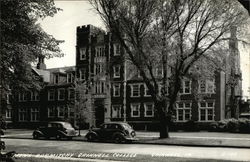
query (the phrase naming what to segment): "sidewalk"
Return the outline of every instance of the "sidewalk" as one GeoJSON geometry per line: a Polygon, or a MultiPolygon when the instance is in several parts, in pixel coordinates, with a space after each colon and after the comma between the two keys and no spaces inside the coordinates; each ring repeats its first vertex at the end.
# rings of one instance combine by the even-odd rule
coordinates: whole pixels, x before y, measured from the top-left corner
{"type": "MultiPolygon", "coordinates": [[[[250,148],[250,134],[225,133],[217,132],[170,132],[170,138],[168,139],[159,139],[159,134],[158,132],[154,132],[136,131],[139,140],[133,143],[144,144],[148,144],[169,145],[192,146],[216,147],[229,147],[246,148],[250,148]]],[[[32,139],[32,134],[33,130],[19,129],[9,129],[5,131],[5,135],[0,138],[26,139],[32,139]]],[[[84,141],[86,140],[84,136],[85,136],[88,131],[89,130],[81,130],[81,136],[74,137],[73,140],[78,141],[84,141]]]]}

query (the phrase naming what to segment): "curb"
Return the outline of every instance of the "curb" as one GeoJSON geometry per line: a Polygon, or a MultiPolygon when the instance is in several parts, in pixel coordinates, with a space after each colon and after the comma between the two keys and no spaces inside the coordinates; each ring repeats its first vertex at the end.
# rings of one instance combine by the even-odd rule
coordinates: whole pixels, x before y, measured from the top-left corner
{"type": "MultiPolygon", "coordinates": [[[[180,146],[197,147],[215,147],[232,148],[250,148],[250,146],[243,146],[227,145],[218,145],[214,144],[214,145],[201,144],[197,144],[193,143],[195,144],[181,143],[158,143],[145,141],[145,139],[140,139],[142,140],[132,142],[131,144],[141,144],[148,145],[146,144],[151,145],[164,145],[168,146],[166,145],[173,146],[180,146]]],[[[35,140],[31,138],[26,137],[28,138],[22,137],[0,137],[3,139],[24,139],[28,140],[26,139],[35,140]]],[[[72,140],[68,140],[66,139],[61,141],[75,141],[86,142],[88,141],[84,138],[85,139],[75,139],[73,138],[72,140]]],[[[111,143],[109,142],[103,142],[101,141],[99,142],[100,141],[94,143],[111,143]]],[[[55,139],[49,139],[52,140],[57,140],[55,139]]],[[[42,140],[44,139],[39,139],[42,140]]],[[[151,138],[150,140],[152,140],[151,138]]]]}

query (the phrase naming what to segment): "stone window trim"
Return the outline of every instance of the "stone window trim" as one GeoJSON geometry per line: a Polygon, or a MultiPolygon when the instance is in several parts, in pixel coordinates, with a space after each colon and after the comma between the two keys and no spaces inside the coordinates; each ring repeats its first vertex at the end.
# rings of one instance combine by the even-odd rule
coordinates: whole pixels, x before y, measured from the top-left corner
{"type": "Polygon", "coordinates": [[[59,88],[58,91],[58,100],[60,101],[65,100],[65,89],[63,88],[59,88]],[[62,93],[64,94],[61,94],[62,93]]]}
{"type": "Polygon", "coordinates": [[[68,88],[68,100],[74,100],[75,98],[75,89],[73,88],[68,88]]]}
{"type": "Polygon", "coordinates": [[[144,84],[144,96],[146,97],[150,97],[151,96],[149,92],[149,90],[146,84],[144,84]]]}
{"type": "Polygon", "coordinates": [[[116,43],[114,43],[113,46],[114,52],[114,56],[118,56],[121,55],[121,48],[120,44],[116,43]]]}
{"type": "Polygon", "coordinates": [[[81,81],[86,80],[86,69],[79,69],[79,73],[80,77],[79,78],[81,81]]]}
{"type": "Polygon", "coordinates": [[[198,110],[199,118],[199,122],[212,122],[214,121],[215,113],[215,101],[213,100],[208,100],[204,101],[198,102],[198,110]],[[204,114],[205,119],[203,121],[202,116],[202,111],[206,114],[204,114]],[[208,113],[211,111],[212,111],[212,114],[208,113]],[[211,119],[208,118],[211,117],[211,119]]]}
{"type": "Polygon", "coordinates": [[[49,91],[48,89],[48,101],[54,101],[55,99],[55,90],[54,89],[50,89],[49,91]]]}
{"type": "Polygon", "coordinates": [[[56,113],[55,115],[56,110],[55,106],[49,106],[48,109],[48,118],[50,118],[55,117],[56,113]]]}
{"type": "Polygon", "coordinates": [[[40,121],[38,120],[39,116],[39,108],[31,108],[31,115],[30,113],[31,117],[30,120],[33,121],[40,121]],[[34,115],[34,116],[33,117],[33,115],[34,115]]]}
{"type": "Polygon", "coordinates": [[[73,83],[74,81],[74,74],[72,72],[68,72],[70,73],[67,73],[67,83],[73,83]]]}
{"type": "Polygon", "coordinates": [[[189,120],[191,120],[192,114],[192,101],[179,101],[181,102],[177,102],[176,105],[176,122],[185,122],[189,120]],[[182,120],[179,119],[179,114],[180,116],[179,112],[182,112],[182,120]],[[187,119],[186,120],[186,115],[189,114],[189,118],[187,119]],[[182,106],[179,105],[182,104],[182,106]],[[189,106],[187,105],[188,103],[189,105],[189,106]]]}
{"type": "Polygon", "coordinates": [[[131,117],[140,117],[140,103],[133,103],[130,105],[131,109],[131,117]],[[139,113],[136,115],[134,115],[134,111],[135,112],[139,113]]]}
{"type": "Polygon", "coordinates": [[[6,115],[5,115],[7,119],[13,118],[12,117],[12,109],[6,109],[6,115]]]}
{"type": "Polygon", "coordinates": [[[134,84],[130,84],[131,90],[130,98],[131,97],[140,97],[140,90],[141,84],[139,83],[132,83],[134,84]],[[135,86],[138,86],[138,90],[137,91],[135,86]]]}
{"type": "Polygon", "coordinates": [[[120,78],[121,74],[120,73],[121,66],[119,65],[114,65],[113,68],[113,77],[116,78],[120,78]]]}
{"type": "Polygon", "coordinates": [[[145,104],[144,102],[144,117],[154,117],[154,109],[155,111],[154,103],[150,102],[146,102],[145,104]],[[147,113],[149,110],[148,109],[148,105],[152,105],[152,115],[148,115],[147,113]]]}
{"type": "Polygon", "coordinates": [[[182,95],[189,94],[191,94],[192,89],[191,84],[192,86],[192,81],[187,79],[183,79],[181,82],[181,88],[179,93],[182,95]],[[189,84],[186,84],[187,83],[189,84]]]}
{"type": "Polygon", "coordinates": [[[113,97],[120,97],[121,86],[120,83],[114,83],[113,86],[113,97]],[[116,93],[117,91],[117,95],[116,93]]]}
{"type": "Polygon", "coordinates": [[[19,121],[23,122],[26,121],[27,121],[27,114],[28,116],[27,112],[27,108],[19,108],[18,111],[18,117],[19,121]]]}

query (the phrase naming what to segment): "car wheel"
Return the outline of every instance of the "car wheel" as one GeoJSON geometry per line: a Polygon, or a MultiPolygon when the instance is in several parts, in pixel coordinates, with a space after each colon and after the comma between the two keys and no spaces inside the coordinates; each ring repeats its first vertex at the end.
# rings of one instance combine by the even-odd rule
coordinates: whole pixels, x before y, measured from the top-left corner
{"type": "Polygon", "coordinates": [[[123,141],[123,137],[119,135],[117,135],[117,137],[116,135],[114,139],[115,143],[122,143],[123,141]]]}
{"type": "Polygon", "coordinates": [[[33,135],[33,139],[39,139],[39,135],[36,133],[34,134],[33,135]]]}
{"type": "Polygon", "coordinates": [[[96,140],[96,135],[92,134],[89,134],[87,137],[87,141],[90,141],[91,142],[96,140]]]}
{"type": "Polygon", "coordinates": [[[56,135],[56,139],[59,140],[61,139],[61,135],[57,134],[59,135],[56,135]]]}

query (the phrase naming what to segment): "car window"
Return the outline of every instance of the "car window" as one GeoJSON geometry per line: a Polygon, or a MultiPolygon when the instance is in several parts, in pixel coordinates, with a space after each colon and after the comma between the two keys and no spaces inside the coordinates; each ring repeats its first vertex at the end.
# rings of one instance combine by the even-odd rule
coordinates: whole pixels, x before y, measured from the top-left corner
{"type": "Polygon", "coordinates": [[[132,129],[132,127],[128,124],[124,123],[122,124],[125,129],[132,129]]]}
{"type": "Polygon", "coordinates": [[[107,129],[109,127],[107,126],[109,125],[106,124],[102,125],[103,130],[104,129],[107,129]]]}
{"type": "Polygon", "coordinates": [[[52,124],[50,123],[49,122],[48,127],[52,127],[52,124]]]}

